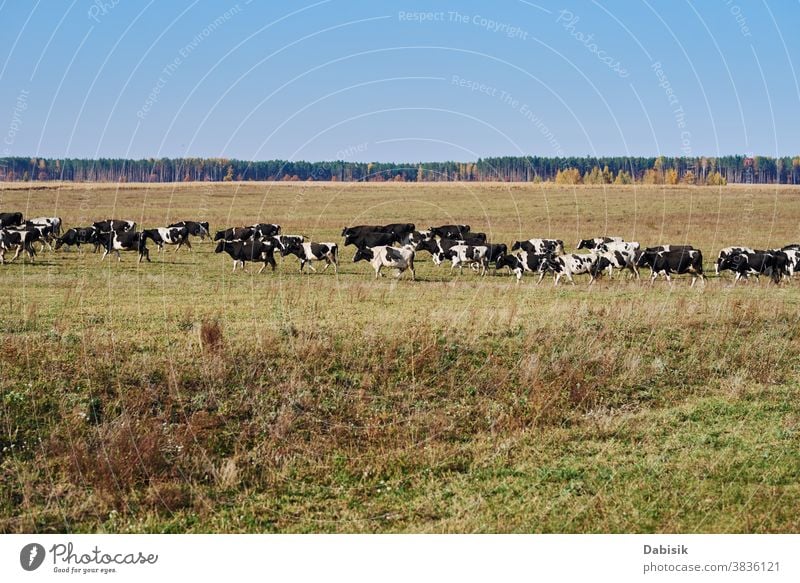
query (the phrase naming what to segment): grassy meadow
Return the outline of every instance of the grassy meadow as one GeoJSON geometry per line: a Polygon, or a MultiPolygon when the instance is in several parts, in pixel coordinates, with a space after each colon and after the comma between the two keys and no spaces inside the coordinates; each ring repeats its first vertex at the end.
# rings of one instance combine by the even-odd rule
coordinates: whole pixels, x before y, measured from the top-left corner
{"type": "Polygon", "coordinates": [[[340,243],[344,225],[411,221],[420,226],[466,222],[498,243],[533,237],[560,237],[571,251],[579,238],[614,234],[646,244],[689,243],[703,250],[709,281],[690,290],[685,276],[651,287],[619,275],[589,287],[583,275],[574,287],[497,274],[450,273],[419,254],[416,280],[375,279],[368,263],[352,263],[353,247],[342,248],[340,273],[300,274],[295,257],[284,258],[275,273],[232,273],[229,256],[213,254],[214,244],[193,239],[194,253],[151,250],[152,263],[137,264],[133,252],[101,261],[90,249],[39,253],[34,265],[20,259],[0,271],[0,532],[799,532],[800,524],[800,284],[774,285],[763,279],[731,287],[731,275],[712,276],[717,249],[738,243],[762,248],[800,241],[800,187],[559,187],[549,184],[199,183],[170,185],[1,184],[0,211],[63,217],[65,228],[114,217],[153,227],[184,219],[208,220],[215,229],[263,221],[281,223],[284,233],[340,243]]]}

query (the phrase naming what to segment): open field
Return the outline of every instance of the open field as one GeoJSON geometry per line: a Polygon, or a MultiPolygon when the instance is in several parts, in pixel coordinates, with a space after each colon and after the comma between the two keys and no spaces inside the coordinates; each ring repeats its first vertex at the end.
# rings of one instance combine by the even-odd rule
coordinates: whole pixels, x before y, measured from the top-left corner
{"type": "Polygon", "coordinates": [[[194,253],[151,253],[154,262],[137,266],[134,253],[102,263],[92,252],[42,252],[34,265],[20,262],[0,267],[0,532],[797,532],[800,528],[800,289],[797,281],[777,287],[763,280],[730,288],[731,276],[713,277],[712,263],[718,248],[738,243],[762,248],[800,241],[800,187],[561,187],[527,184],[452,184],[220,183],[137,186],[67,184],[30,190],[28,184],[0,184],[0,210],[62,217],[66,228],[114,216],[152,227],[183,219],[210,220],[212,229],[264,220],[281,224],[284,232],[340,243],[343,225],[413,221],[419,226],[465,222],[500,243],[531,237],[561,237],[571,251],[579,238],[616,234],[643,244],[690,243],[703,250],[709,281],[690,290],[686,278],[649,287],[616,275],[589,288],[583,275],[574,288],[526,278],[517,286],[509,275],[452,275],[421,253],[416,281],[375,280],[367,263],[352,264],[353,247],[343,249],[340,273],[299,275],[295,257],[286,257],[275,273],[231,273],[231,260],[198,240],[194,253]]]}

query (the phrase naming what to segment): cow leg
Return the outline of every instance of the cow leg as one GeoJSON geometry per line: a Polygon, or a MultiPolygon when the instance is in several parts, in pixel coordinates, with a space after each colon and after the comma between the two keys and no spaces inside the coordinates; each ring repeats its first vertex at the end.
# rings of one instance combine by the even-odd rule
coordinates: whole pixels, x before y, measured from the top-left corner
{"type": "Polygon", "coordinates": [[[654,283],[658,276],[658,273],[652,270],[650,282],[650,286],[652,287],[654,283]]]}
{"type": "Polygon", "coordinates": [[[301,259],[300,260],[300,267],[299,269],[300,273],[303,273],[304,268],[305,264],[305,260],[301,259]]]}
{"type": "Polygon", "coordinates": [[[322,273],[324,273],[330,267],[331,263],[331,262],[330,258],[326,256],[325,258],[326,264],[327,265],[323,268],[322,273]]]}
{"type": "Polygon", "coordinates": [[[308,260],[308,264],[310,269],[315,273],[318,271],[313,267],[313,262],[310,260],[308,260]]]}
{"type": "Polygon", "coordinates": [[[265,260],[262,266],[257,273],[257,274],[261,274],[266,267],[268,263],[266,260],[265,260]]]}
{"type": "Polygon", "coordinates": [[[118,260],[118,262],[121,262],[121,255],[119,251],[120,250],[116,250],[115,249],[118,260]]]}
{"type": "Polygon", "coordinates": [[[666,279],[670,286],[674,285],[673,284],[669,272],[665,272],[665,275],[666,279]]]}
{"type": "Polygon", "coordinates": [[[543,279],[545,275],[545,271],[540,271],[540,276],[536,283],[536,285],[539,285],[543,279]]]}

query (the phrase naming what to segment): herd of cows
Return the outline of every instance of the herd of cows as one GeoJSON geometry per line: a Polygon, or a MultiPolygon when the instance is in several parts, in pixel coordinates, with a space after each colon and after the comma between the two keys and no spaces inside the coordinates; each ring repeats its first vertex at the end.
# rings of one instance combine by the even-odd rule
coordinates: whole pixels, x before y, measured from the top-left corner
{"type": "MultiPolygon", "coordinates": [[[[378,278],[383,268],[394,269],[397,277],[407,270],[415,280],[414,258],[421,252],[429,252],[435,265],[450,264],[452,269],[468,267],[484,275],[492,262],[496,270],[507,270],[520,281],[525,273],[538,274],[538,282],[551,273],[557,286],[563,277],[574,285],[573,275],[588,274],[592,283],[604,274],[611,276],[614,270],[626,270],[639,280],[641,267],[650,268],[651,285],[661,275],[671,282],[671,275],[690,274],[692,287],[698,278],[705,280],[702,251],[689,245],[665,245],[641,248],[639,243],[625,241],[620,237],[600,237],[581,240],[576,247],[586,253],[566,253],[562,239],[533,239],[513,242],[510,251],[505,243],[490,243],[485,233],[472,232],[469,225],[444,225],[419,232],[412,223],[344,227],[342,234],[345,246],[355,246],[354,262],[368,261],[378,278]]],[[[0,213],[0,264],[4,264],[6,251],[15,251],[12,262],[23,252],[33,261],[37,252],[33,243],[40,243],[40,251],[90,244],[96,252],[103,248],[102,259],[114,252],[120,260],[120,251],[137,252],[139,262],[150,259],[148,239],[162,252],[165,245],[191,248],[190,237],[211,238],[209,222],[181,221],[162,228],[136,230],[135,221],[110,219],[96,222],[87,227],[75,227],[62,232],[62,220],[57,217],[38,217],[25,220],[21,212],[0,213]]],[[[233,271],[239,266],[245,270],[245,262],[262,263],[260,274],[268,265],[275,271],[275,254],[294,255],[299,259],[301,273],[306,265],[314,272],[313,262],[322,262],[338,271],[338,244],[334,242],[307,242],[303,235],[283,235],[279,224],[261,223],[217,231],[213,236],[216,253],[227,253],[233,261],[233,271]]],[[[741,278],[767,276],[776,284],[800,270],[800,244],[791,244],[778,249],[758,250],[746,247],[728,247],[720,251],[715,262],[715,273],[728,270],[735,274],[734,284],[741,278]]]]}

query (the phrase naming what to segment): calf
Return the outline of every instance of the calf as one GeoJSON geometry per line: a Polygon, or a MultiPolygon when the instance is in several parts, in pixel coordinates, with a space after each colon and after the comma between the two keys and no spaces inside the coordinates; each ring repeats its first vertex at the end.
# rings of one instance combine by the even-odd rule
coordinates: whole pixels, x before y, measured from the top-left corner
{"type": "Polygon", "coordinates": [[[169,225],[169,227],[186,227],[190,236],[198,236],[201,240],[205,240],[206,237],[210,237],[210,229],[209,222],[184,221],[180,221],[169,225]]]}
{"type": "Polygon", "coordinates": [[[467,234],[470,233],[470,225],[443,225],[438,227],[430,227],[429,230],[433,236],[437,236],[444,239],[453,239],[460,240],[464,239],[467,234]]]}
{"type": "Polygon", "coordinates": [[[592,270],[598,259],[598,255],[593,253],[585,255],[574,254],[560,255],[551,255],[544,261],[540,267],[540,277],[536,284],[540,283],[547,272],[552,272],[554,275],[554,285],[558,285],[561,277],[566,277],[569,282],[575,285],[575,283],[572,276],[587,273],[591,275],[590,283],[594,281],[594,276],[592,270]]]}
{"type": "Polygon", "coordinates": [[[56,239],[55,246],[56,251],[64,245],[71,246],[76,246],[80,249],[80,244],[97,244],[98,240],[97,236],[99,231],[94,227],[87,227],[85,228],[71,228],[65,232],[63,236],[56,239]]]}
{"type": "Polygon", "coordinates": [[[408,269],[412,275],[412,280],[415,280],[415,276],[414,261],[415,253],[412,247],[408,246],[400,248],[396,248],[386,245],[381,245],[372,247],[360,248],[356,251],[354,258],[354,262],[365,260],[369,261],[375,271],[375,275],[376,279],[382,275],[380,272],[383,267],[387,267],[395,269],[396,273],[395,277],[399,278],[402,273],[408,269]]]}
{"type": "Polygon", "coordinates": [[[164,245],[177,245],[175,253],[185,244],[190,251],[192,248],[189,239],[189,229],[185,227],[173,227],[146,229],[142,230],[142,236],[145,240],[149,238],[158,246],[158,252],[163,251],[164,245]]]}
{"type": "Polygon", "coordinates": [[[311,242],[307,243],[291,242],[281,249],[281,255],[285,257],[286,255],[291,254],[297,256],[300,261],[300,270],[302,273],[306,262],[312,271],[317,272],[313,266],[312,261],[325,261],[326,263],[323,273],[333,264],[335,270],[338,274],[338,245],[335,243],[319,243],[311,242]]]}
{"type": "Polygon", "coordinates": [[[390,246],[397,241],[396,235],[392,233],[372,232],[373,233],[353,234],[349,234],[345,236],[345,246],[353,245],[359,249],[363,249],[380,246],[390,246]]]}
{"type": "Polygon", "coordinates": [[[113,231],[124,232],[134,231],[136,223],[130,220],[116,220],[112,219],[110,220],[99,221],[92,224],[100,233],[108,233],[113,231]]]}
{"type": "Polygon", "coordinates": [[[520,251],[515,255],[505,255],[499,258],[496,262],[496,270],[506,266],[516,277],[518,284],[524,273],[527,272],[533,273],[539,271],[543,263],[548,259],[549,255],[529,253],[525,251],[520,251]]]}
{"type": "Polygon", "coordinates": [[[577,249],[585,249],[589,250],[598,249],[603,245],[608,243],[617,242],[622,242],[625,240],[621,237],[597,237],[590,239],[584,239],[578,242],[577,249]]]}
{"type": "Polygon", "coordinates": [[[780,251],[776,252],[768,252],[764,253],[758,252],[750,253],[746,252],[730,255],[724,258],[720,264],[720,270],[728,269],[736,273],[733,285],[741,278],[750,275],[754,275],[757,277],[761,275],[767,275],[772,279],[773,283],[778,284],[782,276],[788,272],[788,258],[786,253],[780,251]]]}
{"type": "Polygon", "coordinates": [[[717,259],[715,263],[715,273],[718,277],[721,269],[720,266],[727,257],[738,254],[743,253],[754,253],[755,251],[749,247],[737,246],[732,246],[721,249],[718,255],[717,259]]]}
{"type": "Polygon", "coordinates": [[[263,262],[263,267],[258,271],[259,275],[266,267],[269,264],[274,272],[276,268],[276,263],[274,259],[274,246],[257,240],[239,241],[227,241],[221,240],[215,249],[215,253],[227,252],[233,260],[233,272],[240,263],[243,271],[246,271],[245,262],[263,262]]]}
{"type": "Polygon", "coordinates": [[[464,264],[479,268],[482,276],[485,275],[489,259],[488,255],[489,251],[487,246],[476,246],[461,244],[453,245],[448,251],[439,254],[441,260],[450,259],[452,263],[451,267],[451,271],[456,267],[463,269],[464,264]]]}
{"type": "Polygon", "coordinates": [[[35,257],[35,251],[32,245],[33,241],[38,240],[38,231],[15,230],[2,228],[0,231],[0,264],[5,264],[5,252],[11,249],[15,249],[16,253],[10,262],[13,262],[23,250],[27,253],[31,262],[33,262],[35,257]]]}
{"type": "Polygon", "coordinates": [[[529,253],[563,255],[564,253],[564,245],[562,240],[550,239],[530,239],[525,241],[515,241],[512,245],[511,251],[521,250],[529,253]]]}
{"type": "Polygon", "coordinates": [[[142,233],[133,231],[113,231],[106,233],[99,233],[98,240],[105,248],[101,261],[111,252],[115,252],[120,262],[121,260],[120,251],[135,251],[139,254],[137,263],[140,263],[144,257],[150,263],[149,251],[146,246],[146,238],[142,233]]]}
{"type": "Polygon", "coordinates": [[[695,283],[698,277],[702,278],[705,283],[706,277],[703,272],[701,250],[689,249],[662,251],[655,251],[647,249],[639,255],[636,262],[637,268],[646,265],[651,268],[651,286],[659,275],[663,275],[671,285],[671,274],[681,274],[690,273],[692,277],[691,288],[695,283]]]}
{"type": "Polygon", "coordinates": [[[233,227],[223,230],[217,231],[214,236],[213,240],[216,241],[221,241],[220,240],[229,242],[236,241],[244,241],[252,239],[255,231],[252,227],[233,227]]]}

